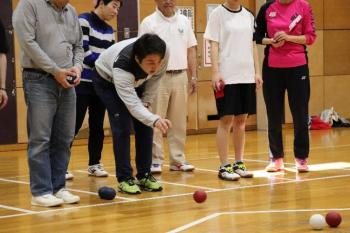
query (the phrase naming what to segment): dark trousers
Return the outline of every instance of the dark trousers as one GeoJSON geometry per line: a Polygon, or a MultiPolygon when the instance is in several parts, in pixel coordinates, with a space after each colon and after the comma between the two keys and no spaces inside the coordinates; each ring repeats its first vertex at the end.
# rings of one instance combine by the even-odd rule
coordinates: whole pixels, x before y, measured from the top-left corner
{"type": "Polygon", "coordinates": [[[125,181],[131,177],[133,177],[133,171],[130,160],[130,147],[131,121],[134,126],[135,136],[136,158],[137,178],[142,178],[145,174],[150,172],[152,157],[153,128],[145,125],[133,117],[131,115],[123,102],[118,95],[113,84],[98,76],[93,78],[93,84],[97,94],[105,105],[108,113],[113,137],[113,146],[115,159],[116,175],[119,182],[125,181]]]}
{"type": "Polygon", "coordinates": [[[104,121],[105,111],[106,109],[103,103],[94,91],[92,83],[82,82],[76,89],[77,100],[76,109],[76,122],[75,135],[79,132],[86,114],[87,110],[89,110],[89,120],[88,118],[89,128],[88,148],[89,156],[89,166],[101,163],[100,162],[102,149],[103,149],[104,133],[103,125],[104,121]]]}
{"type": "Polygon", "coordinates": [[[265,61],[264,63],[263,70],[263,93],[266,106],[268,121],[268,135],[270,151],[274,159],[284,157],[282,134],[282,125],[284,117],[284,102],[285,92],[287,89],[289,105],[292,115],[294,126],[294,156],[297,158],[304,159],[308,157],[309,152],[308,111],[308,104],[310,96],[310,85],[308,65],[290,68],[272,68],[267,66],[265,61]]]}

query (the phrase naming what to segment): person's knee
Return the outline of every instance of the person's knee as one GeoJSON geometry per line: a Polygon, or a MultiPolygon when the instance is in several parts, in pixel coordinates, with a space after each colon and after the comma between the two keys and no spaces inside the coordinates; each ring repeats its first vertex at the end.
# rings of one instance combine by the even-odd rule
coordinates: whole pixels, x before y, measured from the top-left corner
{"type": "Polygon", "coordinates": [[[232,123],[232,117],[230,116],[225,116],[221,118],[220,119],[220,126],[225,129],[229,129],[231,127],[232,123]]]}
{"type": "Polygon", "coordinates": [[[236,119],[238,120],[234,120],[233,124],[233,128],[237,130],[245,130],[245,127],[246,123],[245,119],[236,119]]]}

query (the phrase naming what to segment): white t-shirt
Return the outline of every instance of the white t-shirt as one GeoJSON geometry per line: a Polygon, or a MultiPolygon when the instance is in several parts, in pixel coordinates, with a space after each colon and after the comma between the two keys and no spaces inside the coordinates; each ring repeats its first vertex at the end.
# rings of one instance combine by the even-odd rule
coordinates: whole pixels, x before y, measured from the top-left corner
{"type": "Polygon", "coordinates": [[[249,83],[255,83],[255,72],[253,54],[253,39],[255,19],[252,13],[243,7],[238,11],[232,11],[221,5],[220,5],[210,14],[204,35],[204,39],[219,42],[219,56],[218,54],[219,71],[223,77],[226,84],[249,83]]]}
{"type": "Polygon", "coordinates": [[[150,15],[145,18],[140,25],[139,28],[138,37],[146,33],[152,33],[156,34],[165,41],[169,49],[170,55],[167,70],[175,70],[186,69],[188,68],[187,57],[187,49],[197,45],[197,41],[193,32],[190,21],[183,15],[177,12],[171,17],[165,17],[157,8],[156,11],[150,15]]]}

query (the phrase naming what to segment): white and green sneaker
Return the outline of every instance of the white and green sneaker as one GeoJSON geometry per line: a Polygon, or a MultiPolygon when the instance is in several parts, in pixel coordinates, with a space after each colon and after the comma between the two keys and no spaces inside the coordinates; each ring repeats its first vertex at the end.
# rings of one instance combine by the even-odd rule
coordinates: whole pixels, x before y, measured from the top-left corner
{"type": "Polygon", "coordinates": [[[249,172],[248,171],[246,168],[245,164],[242,162],[237,162],[233,164],[233,168],[234,172],[240,176],[240,177],[245,178],[253,178],[253,173],[249,172]]]}
{"type": "Polygon", "coordinates": [[[233,168],[231,164],[226,164],[228,165],[222,166],[219,168],[218,177],[221,179],[231,181],[236,181],[240,179],[240,176],[238,174],[234,173],[233,168]]]}

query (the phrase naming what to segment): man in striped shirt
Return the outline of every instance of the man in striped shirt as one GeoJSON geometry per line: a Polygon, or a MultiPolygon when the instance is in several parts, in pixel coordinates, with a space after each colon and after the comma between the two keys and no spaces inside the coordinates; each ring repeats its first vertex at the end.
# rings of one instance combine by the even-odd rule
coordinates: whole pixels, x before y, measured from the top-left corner
{"type": "MultiPolygon", "coordinates": [[[[105,177],[109,175],[104,169],[100,162],[103,145],[104,135],[103,126],[105,111],[105,107],[104,105],[96,94],[92,85],[91,75],[95,66],[95,62],[101,53],[115,43],[115,36],[113,28],[106,22],[116,18],[117,15],[122,4],[122,0],[98,0],[96,3],[95,10],[89,13],[84,13],[79,16],[79,20],[83,33],[83,47],[85,53],[80,85],[76,87],[77,102],[76,107],[76,123],[75,134],[77,134],[81,127],[86,114],[87,109],[89,109],[89,139],[88,143],[89,159],[89,163],[88,172],[90,176],[105,177]]],[[[73,179],[73,174],[67,172],[66,179],[73,179]]]]}

